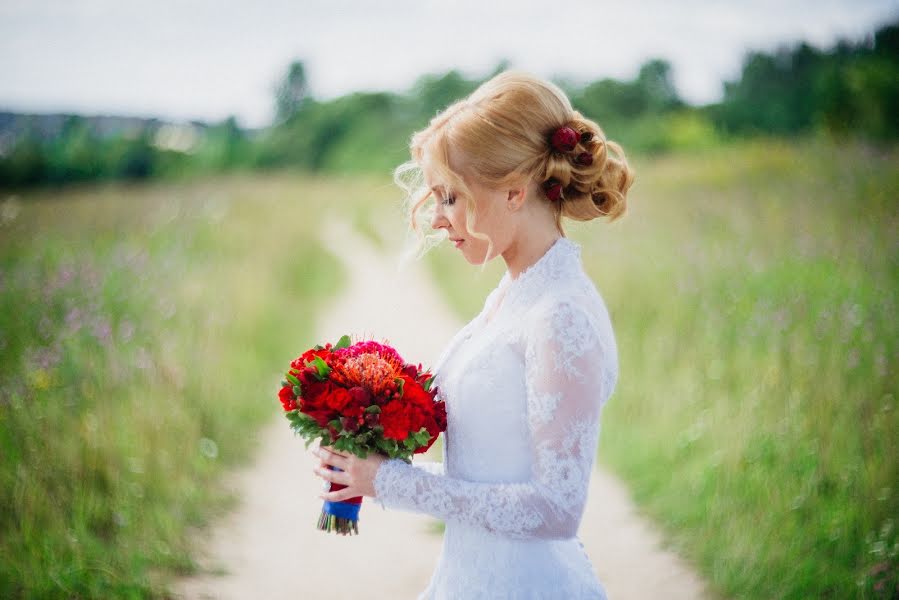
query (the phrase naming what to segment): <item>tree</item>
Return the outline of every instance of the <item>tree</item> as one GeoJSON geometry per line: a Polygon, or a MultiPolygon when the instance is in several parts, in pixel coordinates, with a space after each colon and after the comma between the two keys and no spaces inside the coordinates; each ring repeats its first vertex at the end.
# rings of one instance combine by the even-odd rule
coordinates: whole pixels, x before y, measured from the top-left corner
{"type": "Polygon", "coordinates": [[[298,112],[309,98],[309,92],[304,63],[300,61],[294,61],[290,65],[284,78],[276,89],[276,106],[275,125],[286,122],[298,112]]]}

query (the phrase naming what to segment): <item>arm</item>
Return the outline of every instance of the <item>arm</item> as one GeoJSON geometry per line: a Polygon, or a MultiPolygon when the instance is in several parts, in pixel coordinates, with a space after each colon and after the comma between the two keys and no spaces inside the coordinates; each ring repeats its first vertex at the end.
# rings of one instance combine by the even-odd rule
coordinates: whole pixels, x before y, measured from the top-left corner
{"type": "Polygon", "coordinates": [[[588,484],[595,456],[601,407],[609,392],[609,361],[614,350],[602,337],[600,330],[581,307],[566,303],[555,306],[532,327],[527,336],[525,359],[528,419],[533,457],[532,477],[527,481],[507,483],[473,482],[430,472],[396,459],[384,460],[375,476],[376,501],[386,507],[429,514],[448,522],[455,521],[482,528],[492,533],[518,539],[547,539],[568,538],[575,535],[586,503],[588,484]]]}

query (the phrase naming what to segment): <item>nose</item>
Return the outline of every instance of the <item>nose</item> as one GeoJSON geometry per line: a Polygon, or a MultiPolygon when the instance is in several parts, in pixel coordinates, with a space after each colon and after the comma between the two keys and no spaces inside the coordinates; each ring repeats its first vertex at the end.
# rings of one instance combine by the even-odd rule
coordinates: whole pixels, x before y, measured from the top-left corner
{"type": "Polygon", "coordinates": [[[448,221],[443,213],[439,203],[439,201],[436,205],[431,221],[431,225],[433,229],[438,229],[447,225],[448,221]]]}

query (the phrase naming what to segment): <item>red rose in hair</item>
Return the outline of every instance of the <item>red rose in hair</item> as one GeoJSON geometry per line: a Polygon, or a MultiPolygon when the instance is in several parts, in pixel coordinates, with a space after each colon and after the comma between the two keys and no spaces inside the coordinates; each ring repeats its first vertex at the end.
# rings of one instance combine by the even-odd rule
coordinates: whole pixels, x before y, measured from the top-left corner
{"type": "Polygon", "coordinates": [[[560,182],[553,178],[551,178],[543,183],[543,188],[546,195],[551,201],[559,201],[562,197],[562,186],[560,182]]]}
{"type": "Polygon", "coordinates": [[[554,149],[559,152],[570,152],[575,148],[579,140],[579,135],[572,127],[564,126],[555,130],[551,138],[551,144],[554,149]]]}
{"type": "Polygon", "coordinates": [[[587,166],[591,165],[593,162],[593,157],[592,153],[586,151],[579,153],[575,159],[575,163],[581,164],[587,166]]]}

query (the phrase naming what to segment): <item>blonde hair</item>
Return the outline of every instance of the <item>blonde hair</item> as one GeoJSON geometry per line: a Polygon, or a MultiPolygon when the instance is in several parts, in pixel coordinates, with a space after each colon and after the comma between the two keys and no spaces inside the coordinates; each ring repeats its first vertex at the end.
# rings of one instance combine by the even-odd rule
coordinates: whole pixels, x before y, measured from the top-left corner
{"type": "Polygon", "coordinates": [[[464,159],[466,174],[492,189],[510,188],[524,179],[542,184],[552,177],[563,185],[564,200],[553,202],[542,196],[552,207],[557,229],[564,236],[561,220],[563,216],[580,222],[606,216],[611,223],[626,212],[626,194],[635,176],[620,145],[607,139],[599,125],[574,109],[564,92],[556,85],[515,68],[502,72],[482,84],[466,98],[455,102],[432,118],[427,127],[412,134],[410,145],[411,159],[395,168],[394,181],[406,194],[403,204],[410,228],[417,236],[418,257],[444,238],[440,233],[429,234],[433,208],[424,205],[433,192],[424,181],[424,170],[434,174],[446,189],[446,195],[465,198],[468,229],[474,237],[488,241],[488,256],[493,243],[487,236],[474,230],[476,216],[474,198],[461,175],[449,167],[448,147],[464,159]],[[573,151],[562,154],[554,152],[549,142],[551,134],[560,126],[569,126],[579,134],[590,131],[592,138],[578,143],[573,151]],[[593,155],[592,165],[574,163],[574,157],[585,151],[593,155]]]}

